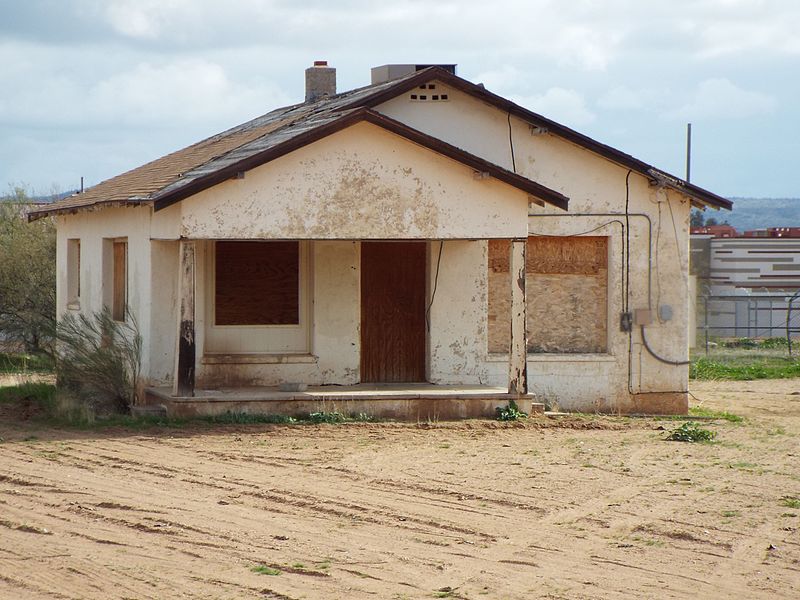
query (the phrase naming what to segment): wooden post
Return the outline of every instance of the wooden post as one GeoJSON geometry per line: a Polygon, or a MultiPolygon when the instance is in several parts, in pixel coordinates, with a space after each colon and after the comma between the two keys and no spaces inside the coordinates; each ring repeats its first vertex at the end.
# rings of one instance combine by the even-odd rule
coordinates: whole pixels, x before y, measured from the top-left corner
{"type": "Polygon", "coordinates": [[[196,255],[195,242],[181,239],[179,254],[179,303],[177,356],[173,389],[173,395],[185,397],[194,396],[195,374],[195,271],[196,255]]]}
{"type": "Polygon", "coordinates": [[[526,299],[526,251],[527,239],[512,239],[510,247],[509,271],[511,283],[511,335],[509,353],[509,381],[508,390],[509,394],[523,395],[528,393],[527,368],[526,299]]]}

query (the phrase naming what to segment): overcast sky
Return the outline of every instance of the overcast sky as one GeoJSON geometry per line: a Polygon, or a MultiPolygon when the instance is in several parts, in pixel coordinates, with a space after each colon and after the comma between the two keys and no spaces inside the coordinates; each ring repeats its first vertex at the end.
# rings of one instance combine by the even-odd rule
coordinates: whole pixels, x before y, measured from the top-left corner
{"type": "Polygon", "coordinates": [[[88,186],[282,105],[303,100],[304,69],[318,58],[337,68],[339,91],[368,84],[370,67],[388,63],[458,63],[458,74],[533,110],[679,176],[684,177],[686,122],[693,123],[692,181],[724,196],[800,197],[800,3],[796,0],[470,0],[459,1],[263,0],[0,0],[0,185],[24,185],[38,193],[74,189],[83,174],[88,186]]]}

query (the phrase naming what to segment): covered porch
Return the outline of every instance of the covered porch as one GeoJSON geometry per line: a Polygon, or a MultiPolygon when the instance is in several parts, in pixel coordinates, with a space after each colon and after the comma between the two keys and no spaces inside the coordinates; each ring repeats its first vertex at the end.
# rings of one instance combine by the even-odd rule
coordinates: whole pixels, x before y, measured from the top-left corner
{"type": "Polygon", "coordinates": [[[170,393],[163,389],[148,396],[198,410],[267,410],[288,413],[315,412],[331,395],[350,404],[350,411],[401,418],[489,416],[510,398],[529,401],[526,360],[525,259],[529,205],[566,206],[566,197],[519,175],[377,117],[335,131],[191,195],[187,191],[155,201],[153,243],[163,245],[171,261],[172,323],[159,323],[177,333],[170,393]],[[508,304],[511,331],[507,375],[491,379],[487,363],[487,248],[490,239],[510,240],[508,304]],[[287,395],[275,387],[287,383],[306,384],[311,395],[287,395]]]}
{"type": "MultiPolygon", "coordinates": [[[[487,356],[485,283],[488,240],[314,240],[303,242],[310,266],[304,270],[298,258],[299,279],[291,284],[299,290],[297,324],[291,327],[308,332],[296,338],[308,345],[269,350],[269,339],[284,336],[283,327],[219,326],[220,277],[215,275],[216,240],[182,240],[177,243],[178,267],[177,347],[173,385],[148,387],[145,397],[148,404],[163,404],[171,415],[182,416],[231,412],[298,415],[329,411],[407,420],[429,420],[495,416],[495,409],[513,400],[527,413],[538,408],[528,393],[525,326],[525,240],[511,240],[509,260],[513,274],[508,290],[511,330],[507,386],[487,385],[481,373],[487,356]],[[219,335],[233,329],[237,340],[255,333],[264,351],[245,351],[219,335]],[[282,391],[294,384],[303,391],[282,391]]],[[[243,250],[254,244],[270,245],[271,241],[245,241],[243,250]]],[[[223,249],[240,242],[221,241],[223,249]]],[[[239,256],[239,262],[250,263],[247,257],[239,256]]]]}

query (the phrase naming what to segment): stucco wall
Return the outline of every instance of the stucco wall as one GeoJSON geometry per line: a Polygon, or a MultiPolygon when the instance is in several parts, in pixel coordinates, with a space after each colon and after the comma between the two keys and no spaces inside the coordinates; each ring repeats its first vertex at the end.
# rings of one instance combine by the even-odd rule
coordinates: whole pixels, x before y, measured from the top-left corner
{"type": "Polygon", "coordinates": [[[189,238],[250,239],[420,239],[502,237],[524,236],[526,232],[523,216],[527,206],[527,194],[495,179],[476,180],[472,169],[368,123],[359,123],[246,173],[243,179],[230,180],[182,201],[180,235],[189,238]]]}
{"type": "MultiPolygon", "coordinates": [[[[657,319],[647,328],[651,345],[661,356],[678,361],[687,357],[688,200],[678,193],[655,188],[643,177],[551,135],[533,131],[526,123],[511,117],[515,170],[570,197],[570,213],[532,205],[528,219],[527,195],[493,179],[475,180],[471,169],[367,123],[358,124],[190,198],[152,216],[149,208],[107,209],[59,218],[59,312],[66,310],[66,239],[82,238],[82,310],[96,310],[104,303],[102,238],[128,237],[129,249],[130,302],[142,330],[150,332],[144,371],[154,383],[171,379],[174,350],[178,238],[261,239],[279,238],[324,240],[313,243],[313,335],[310,357],[289,359],[282,364],[213,364],[202,359],[206,322],[206,242],[198,242],[197,345],[199,386],[243,382],[268,384],[291,380],[312,383],[353,383],[359,381],[359,245],[357,241],[324,241],[332,238],[363,239],[445,239],[437,280],[438,241],[429,244],[428,294],[437,289],[430,313],[428,374],[431,382],[507,384],[508,358],[487,353],[487,238],[527,237],[528,232],[549,235],[609,235],[608,290],[608,350],[603,354],[532,355],[528,358],[531,390],[567,410],[644,411],[655,406],[638,393],[686,391],[688,367],[661,364],[644,351],[638,329],[630,335],[619,331],[619,317],[626,302],[630,310],[652,307],[657,319]],[[662,322],[657,318],[659,305],[671,308],[672,318],[662,322]],[[622,253],[622,242],[630,236],[629,265],[622,253]],[[627,191],[630,217],[624,216],[627,191]]],[[[508,115],[451,89],[448,102],[415,104],[402,97],[378,107],[386,114],[512,170],[508,115]]],[[[528,302],[553,301],[531,293],[528,302]]]]}
{"type": "MultiPolygon", "coordinates": [[[[153,306],[151,299],[151,274],[150,207],[131,208],[108,208],[101,210],[61,216],[57,217],[57,315],[79,311],[89,316],[111,302],[111,259],[108,245],[110,240],[116,238],[127,238],[128,246],[128,305],[143,336],[147,336],[151,328],[151,310],[153,306]],[[80,262],[80,282],[81,294],[79,307],[68,308],[66,295],[67,283],[67,239],[81,239],[80,262]]],[[[145,343],[142,360],[143,373],[149,373],[151,364],[150,345],[145,343]]]]}
{"type": "MultiPolygon", "coordinates": [[[[647,329],[649,343],[660,356],[673,360],[688,359],[688,225],[690,201],[678,193],[651,186],[647,179],[601,157],[550,134],[537,131],[523,121],[500,110],[440,84],[437,92],[449,94],[446,102],[414,102],[404,95],[380,105],[377,110],[495,163],[518,172],[542,184],[562,192],[570,198],[569,213],[560,215],[556,209],[535,207],[529,220],[530,232],[547,235],[573,235],[594,230],[590,235],[609,235],[608,328],[608,352],[603,354],[571,355],[529,355],[530,389],[557,402],[562,408],[613,411],[645,411],[658,409],[659,395],[650,392],[666,392],[667,404],[675,400],[669,393],[686,391],[688,383],[688,366],[668,366],[651,357],[643,348],[638,326],[632,334],[629,353],[629,334],[619,331],[619,316],[623,309],[623,270],[630,269],[628,310],[652,307],[657,318],[647,329]],[[630,213],[642,214],[628,217],[630,241],[629,268],[621,255],[627,194],[630,213]],[[658,306],[669,306],[673,318],[663,322],[658,319],[658,306]],[[513,141],[514,161],[509,140],[509,126],[513,141]],[[599,216],[578,216],[583,213],[595,213],[599,216]]],[[[488,357],[486,365],[491,384],[504,385],[507,379],[505,356],[488,357]]],[[[533,295],[528,297],[529,302],[544,301],[533,295]]]]}
{"type": "Polygon", "coordinates": [[[429,342],[429,377],[431,382],[443,384],[480,384],[486,379],[487,281],[486,265],[487,257],[487,245],[485,240],[475,241],[448,241],[443,244],[440,261],[439,256],[440,242],[431,242],[429,256],[429,319],[430,323],[429,342]],[[431,305],[431,297],[434,287],[436,291],[431,305]]]}

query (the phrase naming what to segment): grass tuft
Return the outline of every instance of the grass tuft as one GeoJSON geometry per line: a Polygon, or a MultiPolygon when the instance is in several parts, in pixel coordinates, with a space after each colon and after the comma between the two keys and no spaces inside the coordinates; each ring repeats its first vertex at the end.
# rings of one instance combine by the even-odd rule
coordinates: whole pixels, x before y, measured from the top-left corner
{"type": "Polygon", "coordinates": [[[251,571],[259,574],[271,576],[277,576],[281,574],[281,570],[262,564],[251,567],[251,571]]]}
{"type": "Polygon", "coordinates": [[[781,505],[785,507],[796,509],[800,509],[800,498],[788,496],[781,498],[781,505]]]}
{"type": "Polygon", "coordinates": [[[716,432],[701,428],[696,422],[686,422],[671,432],[665,440],[694,443],[701,442],[711,442],[716,436],[716,432]]]}
{"type": "Polygon", "coordinates": [[[36,373],[53,373],[54,365],[52,358],[45,354],[11,353],[0,352],[0,374],[7,374],[36,373]]]}
{"type": "Polygon", "coordinates": [[[703,357],[697,358],[691,364],[689,373],[690,379],[701,380],[745,380],[768,379],[780,379],[800,377],[800,361],[785,357],[755,356],[748,357],[745,353],[744,355],[721,356],[715,359],[703,357]]]}
{"type": "Polygon", "coordinates": [[[727,422],[739,423],[744,421],[744,418],[738,415],[725,411],[718,411],[700,406],[696,406],[694,407],[690,407],[688,413],[692,416],[726,420],[727,422]]]}

